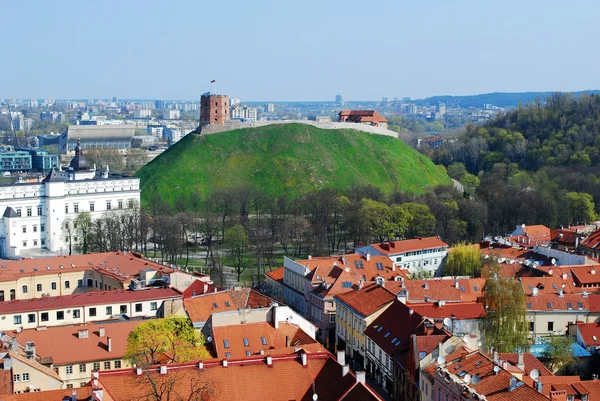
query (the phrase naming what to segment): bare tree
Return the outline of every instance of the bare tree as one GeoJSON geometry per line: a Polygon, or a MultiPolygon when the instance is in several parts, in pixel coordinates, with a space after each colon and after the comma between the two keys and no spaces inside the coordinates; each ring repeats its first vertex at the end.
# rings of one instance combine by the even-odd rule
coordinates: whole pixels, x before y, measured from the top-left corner
{"type": "Polygon", "coordinates": [[[71,219],[69,218],[65,218],[62,225],[62,235],[64,240],[68,243],[69,251],[69,255],[72,255],[72,250],[73,246],[74,236],[76,232],[74,225],[71,219]]]}

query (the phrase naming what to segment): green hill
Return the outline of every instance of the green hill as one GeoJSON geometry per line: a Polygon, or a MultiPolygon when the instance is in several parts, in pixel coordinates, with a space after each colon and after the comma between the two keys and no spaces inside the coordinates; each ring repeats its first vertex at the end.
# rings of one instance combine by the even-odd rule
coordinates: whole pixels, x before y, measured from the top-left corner
{"type": "Polygon", "coordinates": [[[309,124],[276,124],[262,127],[242,129],[208,135],[188,135],[140,170],[136,175],[141,178],[142,194],[142,203],[146,203],[154,192],[158,192],[170,204],[180,195],[190,195],[196,190],[205,198],[216,188],[248,184],[272,196],[285,195],[292,197],[320,188],[329,187],[345,190],[356,184],[372,184],[382,189],[387,195],[398,189],[406,192],[419,193],[428,187],[451,182],[443,170],[400,140],[394,138],[345,129],[335,130],[321,129],[309,124]]]}

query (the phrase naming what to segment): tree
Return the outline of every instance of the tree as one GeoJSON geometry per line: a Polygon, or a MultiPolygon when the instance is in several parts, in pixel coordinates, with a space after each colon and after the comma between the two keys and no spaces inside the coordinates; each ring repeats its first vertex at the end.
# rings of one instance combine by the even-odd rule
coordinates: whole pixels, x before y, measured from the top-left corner
{"type": "Polygon", "coordinates": [[[248,265],[244,262],[244,257],[247,251],[249,244],[248,236],[242,225],[237,224],[225,230],[224,239],[225,244],[230,250],[233,261],[234,267],[237,274],[237,280],[239,283],[241,275],[248,265]]]}
{"type": "Polygon", "coordinates": [[[110,171],[117,172],[122,172],[124,167],[124,158],[118,149],[114,148],[95,148],[93,149],[86,149],[85,153],[85,157],[88,161],[90,163],[90,167],[96,165],[96,169],[101,169],[108,164],[110,171]]]}
{"type": "Polygon", "coordinates": [[[204,342],[203,336],[196,330],[188,319],[184,317],[171,316],[163,319],[152,319],[137,325],[128,337],[124,359],[139,367],[146,367],[160,363],[166,356],[172,364],[209,358],[209,354],[203,346],[204,342]]]}
{"type": "Polygon", "coordinates": [[[133,175],[138,170],[146,164],[147,164],[149,159],[147,150],[141,149],[132,148],[128,150],[126,157],[125,173],[133,175]]]}
{"type": "Polygon", "coordinates": [[[69,218],[65,218],[62,225],[62,235],[64,240],[68,243],[69,251],[69,255],[72,255],[73,242],[75,233],[75,229],[72,220],[69,218]]]}
{"type": "Polygon", "coordinates": [[[461,243],[454,247],[448,256],[444,268],[444,274],[452,276],[470,276],[477,277],[480,275],[483,264],[479,249],[476,245],[469,245],[461,243]]]}
{"type": "Polygon", "coordinates": [[[213,384],[204,380],[199,380],[198,370],[174,369],[164,375],[160,374],[152,366],[161,363],[167,358],[172,363],[180,363],[205,359],[211,357],[203,346],[204,340],[202,335],[198,333],[187,318],[174,316],[162,319],[154,319],[138,324],[129,335],[124,359],[142,370],[142,375],[131,376],[131,386],[138,389],[138,401],[160,401],[164,400],[179,401],[206,400],[213,393],[215,389],[213,384]]]}
{"type": "Polygon", "coordinates": [[[525,311],[525,295],[518,281],[511,277],[503,277],[500,267],[497,263],[492,263],[485,273],[486,282],[484,287],[486,316],[482,321],[484,340],[488,348],[493,346],[498,352],[514,352],[519,349],[525,349],[528,345],[526,316],[525,311]]]}
{"type": "Polygon", "coordinates": [[[418,237],[416,236],[426,237],[435,235],[436,223],[436,219],[428,206],[426,205],[409,202],[402,204],[403,208],[412,215],[412,219],[408,227],[406,234],[408,238],[418,237]]]}
{"type": "Polygon", "coordinates": [[[569,192],[566,195],[571,219],[571,223],[575,224],[589,222],[594,220],[596,216],[595,211],[595,207],[592,195],[587,193],[569,192]]]}
{"type": "Polygon", "coordinates": [[[542,354],[542,359],[547,367],[553,372],[558,371],[566,367],[575,361],[573,354],[573,347],[574,342],[572,338],[567,336],[556,336],[552,335],[544,339],[545,348],[542,354]]]}
{"type": "Polygon", "coordinates": [[[86,254],[89,252],[89,248],[91,232],[92,228],[92,221],[91,216],[89,212],[81,212],[74,221],[74,225],[78,240],[78,242],[76,246],[76,250],[81,253],[86,254]]]}

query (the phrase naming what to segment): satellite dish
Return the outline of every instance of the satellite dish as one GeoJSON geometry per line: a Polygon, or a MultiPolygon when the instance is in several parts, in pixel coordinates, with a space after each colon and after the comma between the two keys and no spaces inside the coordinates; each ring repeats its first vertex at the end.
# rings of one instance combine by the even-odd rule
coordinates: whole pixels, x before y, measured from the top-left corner
{"type": "Polygon", "coordinates": [[[471,337],[467,334],[462,338],[465,343],[468,343],[470,341],[471,337]]]}
{"type": "Polygon", "coordinates": [[[213,337],[209,336],[208,335],[207,340],[210,344],[212,342],[212,338],[213,337]]]}
{"type": "Polygon", "coordinates": [[[482,346],[482,342],[480,341],[477,342],[477,343],[480,348],[482,346]]]}
{"type": "Polygon", "coordinates": [[[350,272],[350,268],[348,267],[345,268],[346,273],[349,273],[350,272]]]}
{"type": "Polygon", "coordinates": [[[552,258],[551,260],[551,264],[554,265],[556,265],[556,261],[557,262],[555,258],[552,258]]]}
{"type": "Polygon", "coordinates": [[[538,294],[539,293],[539,289],[536,287],[534,288],[533,288],[532,292],[534,296],[538,294]]]}
{"type": "Polygon", "coordinates": [[[553,274],[553,270],[551,269],[550,268],[548,272],[551,277],[553,274]]]}
{"type": "Polygon", "coordinates": [[[318,400],[318,395],[316,394],[315,393],[312,397],[312,398],[314,401],[318,400]]]}
{"type": "Polygon", "coordinates": [[[452,322],[453,321],[449,318],[447,317],[443,319],[443,323],[446,327],[450,327],[450,326],[452,322]]]}
{"type": "Polygon", "coordinates": [[[466,374],[463,379],[465,384],[469,384],[471,381],[471,376],[470,374],[466,374]]]}
{"type": "Polygon", "coordinates": [[[443,356],[439,356],[437,359],[437,363],[440,364],[444,364],[446,362],[446,358],[443,356]]]}
{"type": "Polygon", "coordinates": [[[497,374],[501,369],[500,367],[496,365],[495,367],[494,365],[493,371],[497,374]]]}
{"type": "Polygon", "coordinates": [[[533,380],[537,380],[539,378],[540,374],[539,370],[535,369],[533,369],[529,374],[530,378],[533,380]]]}

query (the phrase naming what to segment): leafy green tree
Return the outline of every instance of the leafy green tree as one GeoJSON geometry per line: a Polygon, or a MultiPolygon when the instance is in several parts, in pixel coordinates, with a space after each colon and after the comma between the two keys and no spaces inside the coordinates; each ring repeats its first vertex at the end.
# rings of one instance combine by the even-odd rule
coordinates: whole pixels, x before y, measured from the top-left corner
{"type": "Polygon", "coordinates": [[[139,367],[151,366],[160,363],[167,356],[171,362],[176,363],[205,359],[210,356],[204,347],[204,338],[193,326],[188,318],[171,316],[163,319],[152,319],[137,325],[128,337],[124,359],[139,367]]]}
{"type": "Polygon", "coordinates": [[[460,162],[454,162],[447,167],[447,174],[452,178],[458,181],[460,181],[467,172],[466,168],[464,164],[460,162]]]}
{"type": "Polygon", "coordinates": [[[406,234],[408,238],[416,237],[417,236],[426,237],[435,235],[436,223],[436,219],[428,206],[423,204],[409,202],[401,205],[412,217],[411,221],[407,230],[406,234]]]}
{"type": "Polygon", "coordinates": [[[519,349],[524,349],[528,346],[527,327],[525,308],[525,295],[518,281],[511,277],[506,277],[502,275],[500,267],[497,263],[492,263],[485,273],[486,282],[484,287],[486,316],[482,321],[482,330],[486,346],[493,347],[500,352],[514,352],[519,349]]]}
{"type": "Polygon", "coordinates": [[[580,223],[593,221],[596,217],[595,206],[592,195],[587,193],[575,192],[569,192],[565,195],[567,200],[572,223],[580,223]]]}
{"type": "Polygon", "coordinates": [[[92,227],[92,221],[91,216],[89,212],[80,212],[74,222],[74,226],[78,241],[76,246],[76,250],[81,253],[86,254],[89,252],[89,248],[90,238],[92,227]]]}
{"type": "Polygon", "coordinates": [[[481,269],[483,265],[479,249],[476,245],[469,245],[461,243],[456,245],[448,255],[444,268],[444,274],[452,276],[471,276],[478,277],[481,273],[481,269]]]}
{"type": "Polygon", "coordinates": [[[413,215],[402,205],[391,205],[391,222],[393,226],[394,232],[394,236],[397,238],[404,238],[410,224],[413,219],[413,215]]]}
{"type": "Polygon", "coordinates": [[[365,230],[365,239],[367,242],[376,241],[384,241],[393,237],[396,230],[396,228],[392,220],[391,208],[383,202],[380,202],[369,199],[362,199],[359,211],[359,218],[365,230]]]}
{"type": "Polygon", "coordinates": [[[224,243],[230,250],[234,266],[233,266],[237,274],[237,280],[240,281],[241,274],[247,269],[247,265],[244,259],[250,243],[248,236],[243,226],[239,224],[237,224],[225,230],[224,239],[224,243]]]}
{"type": "Polygon", "coordinates": [[[553,372],[559,371],[576,361],[573,355],[573,348],[574,340],[568,336],[556,336],[552,335],[545,338],[544,343],[546,347],[543,352],[541,358],[546,366],[553,372]]]}

